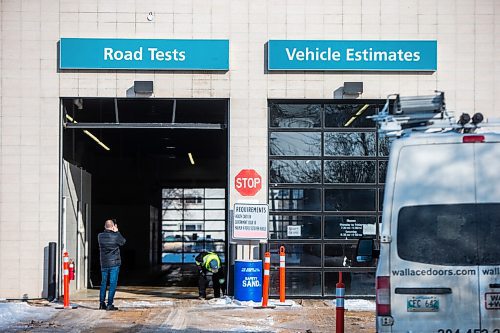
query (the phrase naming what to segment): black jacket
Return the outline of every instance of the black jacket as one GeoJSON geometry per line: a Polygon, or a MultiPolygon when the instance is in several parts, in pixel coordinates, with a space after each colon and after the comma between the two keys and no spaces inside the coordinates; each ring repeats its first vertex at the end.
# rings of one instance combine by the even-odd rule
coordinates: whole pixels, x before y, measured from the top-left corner
{"type": "Polygon", "coordinates": [[[101,268],[107,268],[121,265],[120,246],[124,245],[126,241],[124,237],[118,232],[114,232],[110,230],[106,230],[98,234],[98,238],[100,253],[100,258],[101,268]]]}

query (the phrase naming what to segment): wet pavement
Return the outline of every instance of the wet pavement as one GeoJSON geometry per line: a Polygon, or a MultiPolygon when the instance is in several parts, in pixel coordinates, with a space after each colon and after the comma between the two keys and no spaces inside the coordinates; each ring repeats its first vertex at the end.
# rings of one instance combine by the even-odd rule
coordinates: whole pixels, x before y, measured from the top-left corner
{"type": "MultiPolygon", "coordinates": [[[[35,320],[19,322],[8,331],[53,332],[220,332],[281,332],[285,333],[298,332],[335,332],[335,307],[331,300],[295,299],[290,301],[291,306],[279,306],[275,308],[259,309],[254,307],[252,303],[232,301],[228,298],[220,299],[197,300],[197,288],[161,287],[139,287],[123,286],[118,288],[114,304],[119,307],[119,311],[110,311],[98,310],[98,289],[90,289],[71,296],[71,304],[78,305],[77,309],[54,310],[54,304],[45,302],[29,302],[33,306],[38,306],[41,311],[51,311],[49,318],[45,320],[35,320]]],[[[345,315],[345,332],[375,332],[373,311],[347,311],[345,315]]]]}

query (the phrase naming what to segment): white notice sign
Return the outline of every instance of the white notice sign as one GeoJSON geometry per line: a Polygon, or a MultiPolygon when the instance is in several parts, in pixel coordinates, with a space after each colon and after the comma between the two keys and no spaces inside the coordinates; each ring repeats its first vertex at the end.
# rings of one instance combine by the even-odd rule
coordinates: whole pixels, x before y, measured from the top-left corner
{"type": "Polygon", "coordinates": [[[288,225],[287,228],[287,236],[290,237],[300,237],[301,235],[301,226],[299,225],[288,225]]]}
{"type": "Polygon", "coordinates": [[[233,224],[233,238],[238,239],[248,239],[253,240],[268,239],[268,229],[269,209],[267,204],[237,204],[234,205],[233,224]]]}

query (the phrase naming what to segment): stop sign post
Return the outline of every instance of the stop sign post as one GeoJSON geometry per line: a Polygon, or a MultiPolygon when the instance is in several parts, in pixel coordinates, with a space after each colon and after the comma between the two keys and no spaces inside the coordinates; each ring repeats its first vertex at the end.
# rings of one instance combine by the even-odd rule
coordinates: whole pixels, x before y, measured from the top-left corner
{"type": "Polygon", "coordinates": [[[261,190],[262,186],[262,179],[260,175],[253,169],[242,169],[235,177],[235,189],[243,196],[253,196],[261,190]]]}

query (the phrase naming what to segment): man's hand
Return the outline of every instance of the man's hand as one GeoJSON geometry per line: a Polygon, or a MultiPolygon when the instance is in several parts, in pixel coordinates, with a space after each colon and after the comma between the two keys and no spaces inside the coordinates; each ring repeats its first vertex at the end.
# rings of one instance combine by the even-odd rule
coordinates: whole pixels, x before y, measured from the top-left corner
{"type": "Polygon", "coordinates": [[[115,225],[113,225],[112,231],[114,232],[118,232],[119,230],[118,231],[118,227],[115,223],[115,225]]]}

